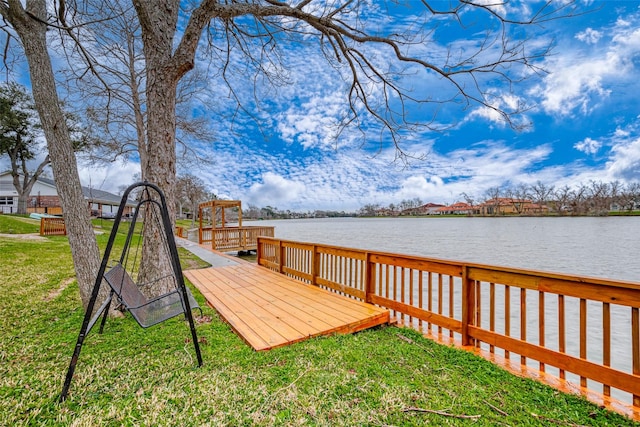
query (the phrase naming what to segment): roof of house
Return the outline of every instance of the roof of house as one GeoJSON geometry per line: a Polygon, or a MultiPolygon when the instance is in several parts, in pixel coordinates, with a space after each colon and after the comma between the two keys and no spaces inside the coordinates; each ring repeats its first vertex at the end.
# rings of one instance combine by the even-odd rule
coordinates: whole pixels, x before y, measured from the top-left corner
{"type": "Polygon", "coordinates": [[[445,206],[441,208],[438,209],[439,212],[451,212],[458,211],[462,212],[463,211],[472,210],[473,208],[474,207],[469,204],[464,202],[457,202],[449,206],[445,206]]]}
{"type": "MultiPolygon", "coordinates": [[[[82,186],[83,196],[90,202],[114,205],[119,205],[121,201],[121,196],[101,190],[93,188],[82,186]]],[[[49,178],[39,177],[37,181],[50,186],[56,188],[55,181],[49,178]]],[[[135,206],[135,201],[129,199],[128,206],[135,206]]],[[[10,174],[12,171],[0,172],[0,175],[10,174]]]]}
{"type": "MultiPolygon", "coordinates": [[[[99,203],[115,205],[119,205],[121,201],[122,197],[109,192],[89,187],[81,186],[84,198],[92,202],[99,203]]],[[[55,181],[45,178],[39,178],[38,180],[55,186],[55,181]]],[[[135,205],[135,201],[129,199],[128,205],[135,205]]]]}

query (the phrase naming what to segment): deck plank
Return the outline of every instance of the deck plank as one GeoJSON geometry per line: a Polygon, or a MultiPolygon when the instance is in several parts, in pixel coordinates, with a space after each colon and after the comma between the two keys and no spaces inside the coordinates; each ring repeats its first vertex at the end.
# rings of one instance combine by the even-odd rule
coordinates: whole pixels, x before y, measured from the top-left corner
{"type": "Polygon", "coordinates": [[[390,322],[390,315],[388,310],[331,292],[305,283],[254,264],[244,262],[233,265],[195,270],[188,270],[183,273],[201,292],[208,302],[243,340],[257,350],[265,350],[297,342],[312,337],[336,333],[351,333],[390,322]]]}

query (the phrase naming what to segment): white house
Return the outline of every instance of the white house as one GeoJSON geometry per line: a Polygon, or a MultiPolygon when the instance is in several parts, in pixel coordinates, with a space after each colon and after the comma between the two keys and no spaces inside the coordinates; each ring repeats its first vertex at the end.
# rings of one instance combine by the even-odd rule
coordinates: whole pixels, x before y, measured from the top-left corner
{"type": "MultiPolygon", "coordinates": [[[[27,212],[49,213],[56,215],[63,214],[54,180],[40,177],[35,183],[27,201],[27,212]]],[[[87,203],[87,207],[93,216],[98,216],[111,217],[115,215],[121,201],[121,197],[117,195],[104,191],[87,187],[82,187],[83,194],[87,203]]],[[[10,171],[0,172],[0,212],[5,213],[15,213],[18,209],[18,194],[13,184],[13,179],[10,171]]],[[[126,214],[131,213],[136,203],[132,201],[127,203],[126,214]]]]}

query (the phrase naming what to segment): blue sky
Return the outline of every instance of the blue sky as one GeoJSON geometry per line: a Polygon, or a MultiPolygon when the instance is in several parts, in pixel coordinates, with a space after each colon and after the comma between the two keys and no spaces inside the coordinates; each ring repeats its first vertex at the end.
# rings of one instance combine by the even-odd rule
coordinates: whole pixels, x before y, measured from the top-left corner
{"type": "MultiPolygon", "coordinates": [[[[237,74],[236,92],[253,116],[236,115],[228,90],[215,75],[206,80],[193,105],[194,114],[211,118],[211,140],[197,143],[196,149],[211,162],[180,170],[199,176],[219,197],[240,199],[245,203],[301,211],[320,209],[352,211],[372,202],[386,206],[417,197],[426,202],[448,204],[461,200],[463,191],[481,200],[488,188],[541,182],[558,187],[598,181],[640,182],[640,1],[579,1],[580,9],[592,12],[530,29],[531,44],[554,43],[553,53],[540,64],[548,73],[531,77],[512,88],[510,95],[505,84],[484,82],[499,105],[527,104],[530,108],[516,120],[530,125],[524,130],[515,131],[488,110],[477,106],[443,105],[436,120],[448,129],[440,132],[420,131],[403,134],[402,150],[425,158],[399,162],[388,137],[380,134],[379,124],[365,118],[366,142],[355,126],[347,129],[334,139],[335,124],[345,114],[345,84],[338,72],[328,66],[313,44],[291,42],[283,47],[287,84],[274,88],[258,82],[255,89],[242,74],[237,74]],[[262,101],[256,107],[254,95],[262,101]]],[[[111,192],[130,182],[138,166],[135,161],[119,162],[101,169],[81,166],[82,182],[111,192]]],[[[475,44],[468,34],[478,34],[487,24],[470,16],[471,32],[462,34],[452,25],[443,21],[422,47],[424,55],[442,56],[448,47],[475,44]]],[[[447,88],[428,75],[417,73],[403,77],[402,83],[420,93],[446,98],[447,88]]],[[[411,21],[411,11],[393,18],[382,9],[372,8],[364,18],[383,28],[411,21]]],[[[507,15],[518,19],[522,10],[536,2],[514,2],[507,15]]],[[[431,117],[433,109],[412,107],[411,116],[424,121],[431,117]]],[[[370,52],[378,63],[383,65],[387,55],[383,50],[370,52]]],[[[202,62],[202,71],[212,69],[202,62]]]]}

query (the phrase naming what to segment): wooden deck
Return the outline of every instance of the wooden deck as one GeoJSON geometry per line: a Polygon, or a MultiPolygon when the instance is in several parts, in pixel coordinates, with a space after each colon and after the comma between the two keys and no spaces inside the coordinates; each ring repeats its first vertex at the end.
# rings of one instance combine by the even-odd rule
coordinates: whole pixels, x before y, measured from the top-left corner
{"type": "Polygon", "coordinates": [[[386,323],[390,322],[390,314],[388,310],[339,295],[299,281],[257,265],[243,262],[237,265],[185,271],[184,275],[200,290],[208,302],[254,350],[265,350],[301,341],[311,337],[337,333],[352,333],[386,323]]]}

